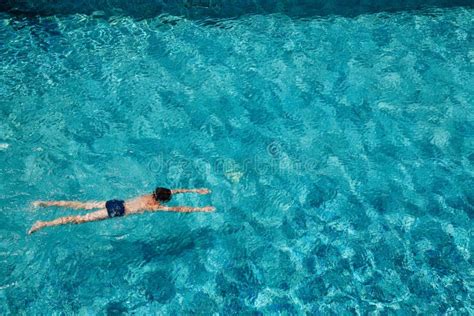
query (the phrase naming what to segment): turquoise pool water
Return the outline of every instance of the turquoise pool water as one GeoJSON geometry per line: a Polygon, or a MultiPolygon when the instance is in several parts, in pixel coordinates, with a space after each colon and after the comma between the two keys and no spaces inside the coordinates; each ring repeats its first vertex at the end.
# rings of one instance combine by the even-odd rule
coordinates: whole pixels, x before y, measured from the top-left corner
{"type": "Polygon", "coordinates": [[[246,15],[237,19],[217,20],[183,19],[168,14],[146,19],[74,14],[39,17],[0,13],[0,313],[159,314],[210,314],[214,313],[311,314],[447,314],[465,315],[474,313],[473,299],[474,133],[474,9],[456,7],[347,16],[329,15],[300,18],[278,14],[246,15]],[[35,221],[51,219],[78,211],[54,209],[30,209],[29,202],[40,199],[104,200],[114,198],[128,198],[151,191],[157,185],[176,187],[208,187],[214,191],[209,197],[181,196],[171,205],[214,205],[218,210],[212,214],[183,214],[155,213],[80,225],[46,229],[30,237],[25,233],[35,221]]]}

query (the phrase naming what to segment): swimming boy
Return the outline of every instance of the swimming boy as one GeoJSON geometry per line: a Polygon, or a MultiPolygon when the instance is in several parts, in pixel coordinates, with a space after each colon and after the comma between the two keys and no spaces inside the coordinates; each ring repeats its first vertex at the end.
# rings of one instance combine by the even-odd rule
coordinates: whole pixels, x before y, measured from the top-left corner
{"type": "Polygon", "coordinates": [[[88,202],[66,201],[37,201],[33,202],[33,206],[47,207],[52,206],[89,210],[96,209],[101,209],[86,215],[62,217],[54,220],[45,222],[41,221],[37,221],[28,232],[30,234],[45,227],[55,226],[67,224],[79,224],[88,222],[104,220],[108,218],[118,217],[150,211],[198,212],[211,212],[215,210],[213,206],[199,207],[190,207],[186,206],[170,207],[163,206],[162,204],[171,200],[172,194],[189,193],[207,194],[211,191],[207,189],[177,189],[173,190],[159,187],[151,194],[140,196],[130,200],[125,201],[121,200],[111,200],[104,202],[88,202]]]}

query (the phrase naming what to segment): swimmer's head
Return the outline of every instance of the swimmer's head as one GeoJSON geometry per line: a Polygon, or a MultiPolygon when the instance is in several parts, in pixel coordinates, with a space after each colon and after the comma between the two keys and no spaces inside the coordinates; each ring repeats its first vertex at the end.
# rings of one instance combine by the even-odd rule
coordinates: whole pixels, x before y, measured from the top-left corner
{"type": "Polygon", "coordinates": [[[153,193],[153,196],[156,201],[166,202],[171,200],[171,198],[172,194],[170,189],[166,188],[158,187],[158,189],[157,187],[153,193]]]}

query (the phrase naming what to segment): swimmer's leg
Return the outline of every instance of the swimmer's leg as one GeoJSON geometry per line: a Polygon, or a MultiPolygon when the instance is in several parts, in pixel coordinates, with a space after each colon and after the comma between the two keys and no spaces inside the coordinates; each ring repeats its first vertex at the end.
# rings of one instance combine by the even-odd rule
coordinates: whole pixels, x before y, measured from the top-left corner
{"type": "Polygon", "coordinates": [[[69,216],[60,218],[50,221],[45,222],[41,221],[37,221],[32,227],[27,234],[32,234],[32,233],[41,229],[45,227],[49,227],[62,225],[67,224],[79,224],[87,222],[98,221],[103,220],[108,218],[108,214],[106,209],[102,209],[82,216],[69,216]]]}
{"type": "Polygon", "coordinates": [[[102,208],[105,206],[105,202],[100,201],[98,202],[88,202],[68,201],[36,201],[31,204],[35,207],[51,207],[49,206],[62,207],[76,209],[82,209],[89,210],[93,209],[102,208]]]}

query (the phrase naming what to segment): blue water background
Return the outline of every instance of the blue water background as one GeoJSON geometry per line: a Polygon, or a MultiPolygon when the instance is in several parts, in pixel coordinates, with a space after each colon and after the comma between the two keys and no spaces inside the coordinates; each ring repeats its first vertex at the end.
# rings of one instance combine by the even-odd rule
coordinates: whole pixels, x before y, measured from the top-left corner
{"type": "Polygon", "coordinates": [[[312,16],[335,15],[354,16],[362,13],[387,12],[393,12],[401,10],[416,10],[428,8],[445,8],[462,6],[474,8],[473,0],[363,0],[234,0],[230,1],[224,0],[117,0],[57,0],[53,1],[43,0],[3,0],[0,4],[0,11],[8,11],[14,14],[37,15],[69,14],[74,13],[91,14],[98,16],[128,15],[137,18],[149,18],[161,14],[170,14],[199,19],[206,18],[225,18],[235,17],[246,14],[257,14],[282,13],[292,16],[312,16]]]}
{"type": "Polygon", "coordinates": [[[474,9],[459,7],[358,15],[353,17],[333,15],[300,19],[281,14],[247,15],[236,19],[207,21],[166,15],[140,20],[127,16],[106,18],[80,14],[37,17],[0,13],[0,313],[137,313],[288,313],[473,314],[473,305],[474,127],[473,97],[474,83],[474,9]],[[212,214],[183,214],[155,213],[75,226],[52,227],[29,237],[26,232],[35,221],[82,213],[73,210],[33,209],[28,204],[37,199],[103,200],[113,198],[127,198],[150,192],[157,185],[176,187],[209,187],[214,192],[209,196],[179,196],[171,205],[214,205],[218,210],[212,214]]]}

